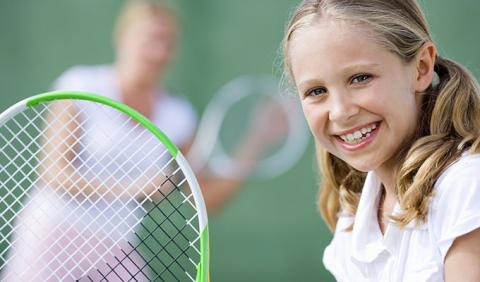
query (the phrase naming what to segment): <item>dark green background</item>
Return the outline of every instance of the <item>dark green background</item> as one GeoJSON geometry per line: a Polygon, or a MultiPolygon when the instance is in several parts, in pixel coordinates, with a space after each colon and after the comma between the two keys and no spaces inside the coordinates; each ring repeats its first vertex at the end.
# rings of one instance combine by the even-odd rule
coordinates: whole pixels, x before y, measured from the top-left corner
{"type": "MultiPolygon", "coordinates": [[[[232,203],[220,215],[210,218],[212,281],[333,281],[322,266],[322,251],[331,237],[317,212],[315,202],[317,187],[313,149],[312,145],[300,163],[288,174],[268,182],[250,182],[232,203]]],[[[113,57],[111,32],[116,14],[123,2],[116,0],[18,0],[14,1],[0,0],[0,106],[2,110],[22,98],[48,90],[50,83],[65,69],[76,64],[95,64],[112,62],[113,57]]],[[[276,74],[280,59],[279,46],[287,17],[298,1],[284,0],[178,0],[183,28],[182,46],[173,68],[169,74],[167,86],[173,91],[188,96],[200,113],[217,89],[230,79],[243,74],[276,74]]],[[[480,73],[479,2],[471,0],[431,0],[422,2],[441,54],[462,62],[478,77],[480,73]]]]}

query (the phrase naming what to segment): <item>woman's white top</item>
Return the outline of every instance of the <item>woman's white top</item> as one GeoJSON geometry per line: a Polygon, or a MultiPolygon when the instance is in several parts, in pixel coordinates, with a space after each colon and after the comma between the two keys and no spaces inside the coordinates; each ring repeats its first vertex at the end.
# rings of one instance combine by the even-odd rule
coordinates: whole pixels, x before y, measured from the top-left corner
{"type": "MultiPolygon", "coordinates": [[[[439,178],[434,186],[433,197],[430,202],[427,221],[423,223],[412,222],[405,228],[401,229],[391,222],[387,225],[385,235],[381,233],[377,219],[377,211],[380,197],[381,183],[378,177],[372,172],[368,173],[362,192],[352,232],[343,231],[353,223],[353,216],[339,216],[333,240],[325,250],[323,260],[325,266],[335,277],[337,281],[344,281],[421,282],[425,281],[434,282],[444,281],[444,260],[449,249],[455,239],[480,227],[480,154],[468,155],[464,154],[460,159],[449,167],[439,178]]],[[[399,211],[398,203],[394,209],[394,214],[399,211]]]]}
{"type": "MultiPolygon", "coordinates": [[[[154,103],[152,116],[148,118],[158,127],[179,147],[186,145],[191,141],[195,132],[197,120],[197,115],[192,105],[184,98],[180,96],[173,96],[161,89],[157,89],[154,103]]],[[[120,89],[112,66],[108,65],[100,65],[96,66],[76,66],[64,72],[56,81],[53,88],[56,90],[88,92],[108,97],[121,102],[120,89]]]]}

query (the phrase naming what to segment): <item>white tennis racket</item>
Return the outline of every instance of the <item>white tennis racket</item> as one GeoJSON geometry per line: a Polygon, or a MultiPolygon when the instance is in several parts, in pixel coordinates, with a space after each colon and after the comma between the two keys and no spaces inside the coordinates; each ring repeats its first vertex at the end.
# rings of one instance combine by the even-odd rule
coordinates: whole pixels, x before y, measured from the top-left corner
{"type": "Polygon", "coordinates": [[[86,93],[68,92],[52,92],[32,97],[20,102],[0,114],[0,274],[3,281],[209,281],[209,261],[207,215],[201,192],[189,165],[173,143],[151,122],[133,109],[107,98],[86,93]]]}
{"type": "Polygon", "coordinates": [[[207,105],[200,122],[197,134],[188,155],[189,160],[195,170],[208,169],[217,175],[229,178],[236,178],[243,177],[241,166],[236,155],[243,152],[239,151],[246,136],[260,133],[255,131],[263,131],[263,142],[261,152],[256,152],[257,158],[249,176],[259,179],[269,179],[280,175],[292,168],[302,156],[307,147],[309,138],[308,131],[299,103],[279,90],[279,83],[274,77],[267,75],[246,75],[234,79],[223,86],[207,105]]]}

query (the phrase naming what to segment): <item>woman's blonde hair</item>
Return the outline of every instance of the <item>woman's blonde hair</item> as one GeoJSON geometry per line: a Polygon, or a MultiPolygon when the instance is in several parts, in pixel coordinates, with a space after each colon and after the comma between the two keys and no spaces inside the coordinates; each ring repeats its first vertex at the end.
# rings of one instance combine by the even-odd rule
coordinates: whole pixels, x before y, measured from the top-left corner
{"type": "MultiPolygon", "coordinates": [[[[402,213],[392,218],[401,228],[414,219],[422,221],[426,220],[429,203],[433,193],[433,187],[440,174],[465,151],[475,153],[480,151],[480,104],[478,83],[466,69],[453,61],[437,56],[435,63],[434,70],[438,77],[438,81],[429,86],[423,94],[419,124],[417,131],[409,146],[404,147],[397,155],[399,165],[394,172],[396,184],[395,189],[402,213]]],[[[300,30],[304,27],[314,25],[319,19],[327,17],[344,21],[366,28],[377,42],[406,62],[411,62],[417,55],[425,43],[432,41],[425,18],[417,2],[412,0],[305,0],[297,8],[287,26],[283,44],[285,75],[293,83],[289,55],[289,44],[296,31],[300,30]]],[[[335,229],[338,212],[355,215],[366,174],[356,170],[340,159],[334,156],[317,145],[317,156],[322,178],[319,196],[319,208],[324,219],[331,230],[335,229]]]]}
{"type": "Polygon", "coordinates": [[[162,16],[167,17],[173,22],[178,25],[176,11],[172,5],[171,1],[165,0],[127,0],[124,5],[117,19],[114,31],[114,37],[115,41],[119,41],[118,40],[126,29],[131,23],[143,18],[151,16],[162,16]]]}

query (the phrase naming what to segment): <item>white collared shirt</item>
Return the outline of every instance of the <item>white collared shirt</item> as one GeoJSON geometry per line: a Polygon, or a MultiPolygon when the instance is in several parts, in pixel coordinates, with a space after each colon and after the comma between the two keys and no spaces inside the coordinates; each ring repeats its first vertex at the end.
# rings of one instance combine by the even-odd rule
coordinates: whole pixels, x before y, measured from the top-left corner
{"type": "MultiPolygon", "coordinates": [[[[353,223],[353,217],[340,215],[337,224],[333,240],[325,250],[323,259],[325,266],[335,277],[337,281],[374,281],[403,282],[444,281],[444,259],[455,238],[470,232],[480,227],[480,154],[462,156],[459,160],[450,166],[439,178],[434,187],[433,197],[430,203],[427,221],[423,223],[412,222],[406,227],[401,229],[391,222],[387,224],[386,231],[383,236],[378,225],[377,214],[381,183],[378,177],[373,172],[369,172],[365,182],[355,218],[355,223],[352,232],[343,231],[353,223]]],[[[394,214],[399,211],[398,203],[394,209],[394,214]]]]}

